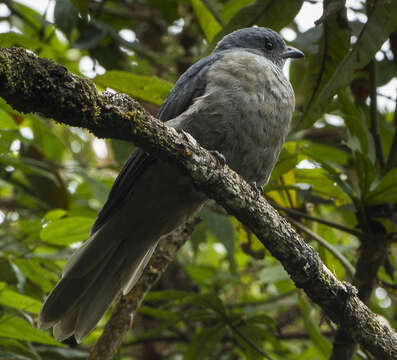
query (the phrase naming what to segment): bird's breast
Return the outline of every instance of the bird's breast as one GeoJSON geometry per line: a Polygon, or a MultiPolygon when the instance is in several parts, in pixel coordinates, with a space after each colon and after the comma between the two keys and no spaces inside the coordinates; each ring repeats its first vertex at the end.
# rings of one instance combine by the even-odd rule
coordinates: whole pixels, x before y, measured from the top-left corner
{"type": "Polygon", "coordinates": [[[197,100],[197,108],[205,110],[207,126],[214,133],[222,134],[220,144],[211,144],[211,148],[216,148],[224,154],[230,166],[249,181],[255,181],[260,184],[266,182],[274,166],[288,131],[294,106],[294,95],[291,85],[277,66],[265,58],[254,54],[242,51],[236,51],[225,55],[222,59],[214,64],[208,72],[206,89],[204,95],[197,100]]]}

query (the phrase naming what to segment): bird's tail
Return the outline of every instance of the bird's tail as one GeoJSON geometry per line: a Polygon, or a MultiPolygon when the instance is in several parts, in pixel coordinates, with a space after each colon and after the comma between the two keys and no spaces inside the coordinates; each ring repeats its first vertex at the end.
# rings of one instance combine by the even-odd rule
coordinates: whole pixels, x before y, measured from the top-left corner
{"type": "Polygon", "coordinates": [[[38,322],[38,328],[46,329],[52,326],[55,339],[61,341],[73,335],[77,342],[81,342],[84,338],[95,326],[112,302],[122,291],[127,292],[134,286],[151,257],[159,241],[144,241],[134,242],[134,246],[131,250],[131,239],[115,239],[110,235],[105,226],[94,233],[73,255],[65,266],[61,279],[46,300],[39,315],[38,322]]]}

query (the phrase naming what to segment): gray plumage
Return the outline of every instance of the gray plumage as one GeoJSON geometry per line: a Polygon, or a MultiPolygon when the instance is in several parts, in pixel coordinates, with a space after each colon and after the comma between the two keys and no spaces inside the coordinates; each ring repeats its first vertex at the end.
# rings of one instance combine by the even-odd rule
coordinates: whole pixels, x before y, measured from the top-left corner
{"type": "MultiPolygon", "coordinates": [[[[253,27],[236,31],[224,37],[212,53],[189,68],[179,79],[159,111],[158,117],[174,128],[188,132],[203,146],[210,150],[216,150],[223,154],[229,166],[251,183],[261,187],[266,183],[275,164],[287,134],[294,106],[294,94],[289,82],[281,72],[286,58],[304,56],[300,51],[287,46],[278,34],[267,28],[253,27]]],[[[89,239],[75,252],[63,270],[62,278],[47,299],[39,315],[38,324],[43,329],[53,326],[54,335],[59,341],[73,335],[79,343],[91,331],[115,298],[122,292],[127,292],[134,286],[155,249],[160,238],[184,222],[205,203],[207,197],[194,187],[189,177],[184,174],[173,164],[161,161],[137,148],[131,155],[116,180],[107,200],[91,230],[89,239]]]]}

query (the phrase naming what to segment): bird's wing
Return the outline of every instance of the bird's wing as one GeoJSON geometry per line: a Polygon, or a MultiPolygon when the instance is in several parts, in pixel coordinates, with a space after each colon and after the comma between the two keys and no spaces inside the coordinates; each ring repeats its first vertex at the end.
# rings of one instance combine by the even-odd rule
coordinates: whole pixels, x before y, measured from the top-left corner
{"type": "MultiPolygon", "coordinates": [[[[206,85],[206,74],[213,63],[220,58],[220,54],[214,54],[200,60],[187,70],[178,80],[159,110],[157,117],[161,120],[165,122],[176,117],[185,111],[193,102],[195,98],[201,96],[204,92],[206,85]]],[[[119,209],[132,192],[137,178],[156,160],[154,156],[149,155],[139,148],[136,148],[131,154],[115,181],[106,202],[98,215],[90,233],[93,234],[105,223],[107,219],[119,209]]]]}

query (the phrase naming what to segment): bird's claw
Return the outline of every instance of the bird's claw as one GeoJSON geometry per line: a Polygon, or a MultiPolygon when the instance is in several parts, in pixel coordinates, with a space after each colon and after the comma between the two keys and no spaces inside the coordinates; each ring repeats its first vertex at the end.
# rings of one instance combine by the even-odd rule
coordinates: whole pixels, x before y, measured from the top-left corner
{"type": "Polygon", "coordinates": [[[249,184],[255,192],[256,194],[256,199],[258,199],[262,194],[263,190],[263,186],[258,187],[257,183],[254,181],[252,182],[249,183],[249,184]]]}
{"type": "Polygon", "coordinates": [[[209,152],[215,157],[218,163],[218,164],[222,166],[226,164],[227,161],[226,160],[225,156],[223,154],[216,150],[210,150],[209,152]]]}

